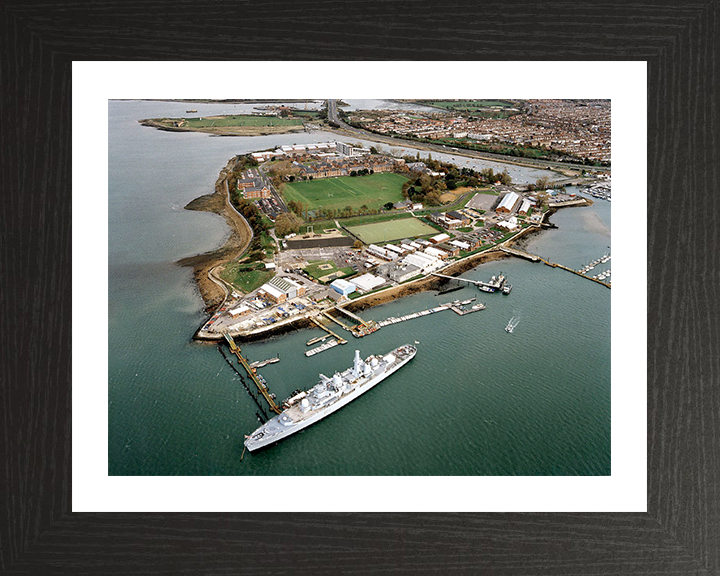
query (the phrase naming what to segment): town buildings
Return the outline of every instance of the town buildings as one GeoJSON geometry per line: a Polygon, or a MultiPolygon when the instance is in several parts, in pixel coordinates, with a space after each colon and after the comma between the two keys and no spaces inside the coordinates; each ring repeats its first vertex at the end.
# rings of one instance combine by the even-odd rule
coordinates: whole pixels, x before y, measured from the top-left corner
{"type": "MultiPolygon", "coordinates": [[[[559,100],[535,99],[523,101],[520,110],[509,110],[507,117],[488,118],[450,112],[427,113],[399,111],[376,111],[369,121],[361,124],[366,128],[378,133],[435,140],[442,139],[452,139],[493,144],[538,148],[566,155],[571,158],[607,163],[611,162],[611,109],[609,100],[559,100]]],[[[358,120],[360,115],[351,115],[350,121],[358,120]]]]}

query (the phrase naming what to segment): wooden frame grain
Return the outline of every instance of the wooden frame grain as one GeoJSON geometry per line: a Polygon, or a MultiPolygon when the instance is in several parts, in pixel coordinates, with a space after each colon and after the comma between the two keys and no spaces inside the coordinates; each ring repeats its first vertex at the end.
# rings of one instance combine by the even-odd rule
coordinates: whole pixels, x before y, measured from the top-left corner
{"type": "MultiPolygon", "coordinates": [[[[0,363],[0,574],[227,574],[444,573],[533,575],[720,574],[720,427],[718,263],[717,188],[720,163],[718,1],[663,2],[646,0],[578,3],[567,1],[464,4],[426,2],[306,3],[278,1],[237,5],[211,0],[200,7],[187,2],[102,0],[86,5],[68,2],[34,3],[6,0],[0,7],[1,136],[0,287],[2,341],[0,363]],[[464,60],[644,60],[648,62],[648,253],[648,513],[636,514],[71,514],[71,64],[72,60],[122,60],[313,59],[464,60]]],[[[581,62],[570,72],[592,74],[581,62]]]]}

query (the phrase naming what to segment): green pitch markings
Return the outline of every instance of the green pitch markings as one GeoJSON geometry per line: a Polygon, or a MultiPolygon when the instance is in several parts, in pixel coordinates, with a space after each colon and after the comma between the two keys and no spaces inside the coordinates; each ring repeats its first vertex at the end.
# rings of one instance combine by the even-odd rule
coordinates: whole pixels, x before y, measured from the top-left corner
{"type": "Polygon", "coordinates": [[[393,220],[349,227],[348,230],[367,244],[390,242],[397,240],[437,234],[437,230],[417,219],[413,218],[406,218],[399,220],[393,220]]]}
{"type": "Polygon", "coordinates": [[[369,208],[379,208],[388,202],[398,202],[403,200],[402,191],[402,185],[407,180],[403,175],[392,173],[382,173],[364,176],[328,178],[300,182],[286,183],[284,187],[285,201],[301,202],[310,210],[321,208],[329,208],[341,210],[349,206],[356,210],[365,205],[369,208]]]}

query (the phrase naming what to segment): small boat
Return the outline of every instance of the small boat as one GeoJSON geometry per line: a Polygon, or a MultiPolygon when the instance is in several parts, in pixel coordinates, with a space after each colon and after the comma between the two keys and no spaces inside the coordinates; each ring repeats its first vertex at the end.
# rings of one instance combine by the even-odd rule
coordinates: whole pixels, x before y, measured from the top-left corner
{"type": "Polygon", "coordinates": [[[186,110],[186,113],[197,113],[197,110],[196,109],[192,109],[190,110],[186,110]]]}
{"type": "Polygon", "coordinates": [[[505,328],[505,332],[512,333],[515,328],[518,324],[520,319],[516,317],[512,317],[505,328]]]}

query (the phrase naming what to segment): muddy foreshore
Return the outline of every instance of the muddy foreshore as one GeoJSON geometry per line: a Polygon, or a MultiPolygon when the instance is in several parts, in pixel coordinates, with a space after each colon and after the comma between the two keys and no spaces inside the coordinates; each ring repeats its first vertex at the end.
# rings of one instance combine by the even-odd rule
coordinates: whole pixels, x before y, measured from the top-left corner
{"type": "Polygon", "coordinates": [[[230,229],[230,235],[222,247],[212,251],[182,259],[177,262],[179,265],[192,267],[195,280],[207,311],[211,311],[223,302],[226,294],[224,290],[210,278],[211,270],[231,260],[238,258],[246,249],[252,238],[252,231],[246,221],[231,206],[227,196],[226,181],[235,164],[236,159],[232,158],[221,172],[215,184],[215,191],[211,194],[205,195],[195,199],[185,206],[186,210],[206,211],[220,215],[225,219],[230,229]]]}

